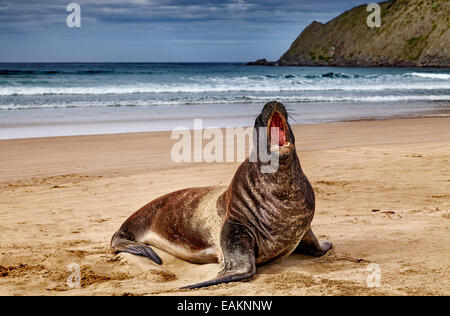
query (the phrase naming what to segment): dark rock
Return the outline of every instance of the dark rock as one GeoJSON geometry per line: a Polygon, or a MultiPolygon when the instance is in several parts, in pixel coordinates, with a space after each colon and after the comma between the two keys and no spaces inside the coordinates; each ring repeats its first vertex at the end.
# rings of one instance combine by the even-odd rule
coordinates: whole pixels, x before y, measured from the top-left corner
{"type": "Polygon", "coordinates": [[[278,66],[278,63],[276,62],[270,62],[265,59],[259,59],[253,62],[249,62],[244,65],[251,66],[278,66]]]}

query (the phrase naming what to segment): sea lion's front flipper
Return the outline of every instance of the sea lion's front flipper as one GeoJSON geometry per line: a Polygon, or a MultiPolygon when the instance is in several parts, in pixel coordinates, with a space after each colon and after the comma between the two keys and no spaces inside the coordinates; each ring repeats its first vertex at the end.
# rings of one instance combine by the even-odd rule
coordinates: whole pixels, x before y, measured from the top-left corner
{"type": "Polygon", "coordinates": [[[223,262],[224,268],[220,271],[215,279],[183,287],[181,289],[192,289],[210,286],[225,283],[247,280],[252,278],[256,272],[254,241],[245,226],[227,221],[222,228],[221,239],[221,245],[223,257],[223,262]]]}
{"type": "Polygon", "coordinates": [[[296,253],[312,256],[318,257],[323,255],[329,251],[332,247],[332,243],[326,241],[321,243],[319,242],[314,234],[310,228],[305,235],[297,247],[294,251],[296,253]]]}

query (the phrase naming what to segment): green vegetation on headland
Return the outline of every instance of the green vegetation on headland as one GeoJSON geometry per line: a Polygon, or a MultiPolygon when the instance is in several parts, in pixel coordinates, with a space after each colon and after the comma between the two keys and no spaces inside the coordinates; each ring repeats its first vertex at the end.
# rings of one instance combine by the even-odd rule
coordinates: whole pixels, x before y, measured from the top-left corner
{"type": "Polygon", "coordinates": [[[373,28],[368,27],[366,21],[370,13],[366,10],[368,5],[361,5],[345,12],[325,24],[315,21],[305,28],[288,50],[277,62],[268,62],[260,59],[258,63],[249,63],[249,65],[314,66],[360,66],[364,67],[377,66],[383,67],[406,66],[431,67],[450,67],[450,0],[391,0],[380,3],[381,9],[381,26],[373,28]]]}

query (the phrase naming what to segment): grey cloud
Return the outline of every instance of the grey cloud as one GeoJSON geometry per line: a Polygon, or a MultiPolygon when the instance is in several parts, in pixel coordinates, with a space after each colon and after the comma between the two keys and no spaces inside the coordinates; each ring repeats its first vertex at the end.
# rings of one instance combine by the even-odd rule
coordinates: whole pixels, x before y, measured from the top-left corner
{"type": "MultiPolygon", "coordinates": [[[[96,1],[74,0],[81,5],[83,16],[99,23],[134,23],[138,24],[167,22],[175,23],[211,21],[243,21],[251,23],[271,23],[294,22],[301,18],[320,14],[328,16],[327,12],[338,12],[343,7],[349,7],[362,2],[357,0],[347,1],[348,5],[340,1],[320,0],[312,1],[292,0],[279,1],[269,0],[203,0],[163,0],[155,1],[136,0],[126,1],[122,0],[104,1],[96,1]]],[[[37,21],[43,25],[51,25],[58,21],[57,17],[64,18],[67,14],[65,10],[69,0],[50,0],[45,3],[38,3],[34,1],[14,0],[16,1],[6,0],[0,5],[0,29],[11,23],[17,25],[22,22],[37,21]]]]}
{"type": "Polygon", "coordinates": [[[166,60],[166,55],[175,60],[211,60],[212,56],[229,56],[228,60],[249,60],[257,57],[278,58],[304,27],[314,20],[325,22],[347,9],[364,2],[360,0],[337,1],[333,0],[317,0],[313,1],[297,0],[127,0],[47,0],[43,2],[27,0],[0,0],[0,40],[3,46],[0,50],[0,60],[15,60],[18,55],[25,59],[44,60],[58,58],[58,60],[91,60],[92,55],[101,60],[101,56],[116,56],[114,60],[126,60],[131,56],[141,60],[166,60]],[[68,29],[65,23],[68,14],[65,7],[71,2],[79,3],[81,7],[82,29],[68,29]],[[110,50],[103,47],[115,47],[110,50]]]}

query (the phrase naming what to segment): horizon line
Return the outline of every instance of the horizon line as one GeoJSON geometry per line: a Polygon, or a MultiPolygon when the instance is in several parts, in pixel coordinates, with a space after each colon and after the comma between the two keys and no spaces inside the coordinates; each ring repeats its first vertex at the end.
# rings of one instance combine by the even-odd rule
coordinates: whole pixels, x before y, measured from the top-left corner
{"type": "Polygon", "coordinates": [[[84,63],[88,64],[89,63],[126,63],[130,64],[134,63],[138,64],[139,63],[144,64],[142,63],[153,64],[171,64],[169,63],[178,64],[187,63],[191,64],[214,63],[231,64],[246,63],[250,61],[5,61],[7,62],[0,61],[0,64],[17,64],[21,63],[23,64],[28,63],[32,64],[33,63],[37,63],[46,64],[44,63],[53,64],[57,64],[55,63],[61,64],[65,63],[69,64],[70,63],[74,64],[76,63],[80,64],[84,63]]]}

